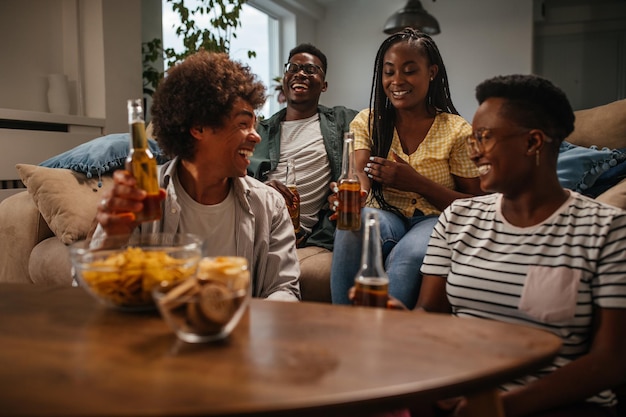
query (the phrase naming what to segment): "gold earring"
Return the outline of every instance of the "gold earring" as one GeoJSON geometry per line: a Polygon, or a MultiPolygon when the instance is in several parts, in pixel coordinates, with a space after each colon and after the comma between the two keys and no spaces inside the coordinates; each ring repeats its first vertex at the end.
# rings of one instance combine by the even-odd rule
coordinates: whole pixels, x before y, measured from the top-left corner
{"type": "Polygon", "coordinates": [[[539,148],[536,152],[536,166],[539,167],[540,165],[540,153],[539,148]]]}

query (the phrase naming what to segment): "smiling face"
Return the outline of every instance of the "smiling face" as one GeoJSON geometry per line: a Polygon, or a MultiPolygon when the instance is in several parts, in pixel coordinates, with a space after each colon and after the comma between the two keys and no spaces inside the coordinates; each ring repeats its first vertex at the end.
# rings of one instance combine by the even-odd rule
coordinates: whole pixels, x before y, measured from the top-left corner
{"type": "Polygon", "coordinates": [[[475,147],[469,150],[469,156],[477,167],[479,172],[481,189],[486,192],[500,192],[506,195],[515,194],[529,186],[532,174],[535,169],[534,163],[535,159],[528,157],[529,147],[530,130],[516,124],[508,118],[504,117],[502,109],[505,98],[487,98],[479,107],[476,112],[472,124],[473,132],[482,137],[482,145],[479,149],[475,147]]]}
{"type": "Polygon", "coordinates": [[[251,105],[239,98],[234,104],[232,111],[225,119],[222,127],[216,128],[205,127],[201,129],[193,129],[194,136],[200,139],[199,150],[196,160],[202,160],[211,167],[211,171],[221,178],[241,177],[247,175],[247,168],[255,146],[261,139],[255,128],[256,124],[256,116],[251,105]]]}
{"type": "MultiPolygon", "coordinates": [[[[295,73],[285,72],[283,79],[283,90],[289,104],[309,104],[317,106],[321,93],[327,90],[327,84],[325,80],[325,74],[319,69],[316,74],[307,74],[302,68],[295,73]]],[[[320,59],[313,55],[308,53],[299,53],[292,56],[289,62],[294,64],[305,65],[309,64],[322,68],[322,63],[320,59]]]]}
{"type": "Polygon", "coordinates": [[[428,92],[430,81],[437,75],[438,67],[431,64],[419,45],[410,45],[406,42],[398,42],[390,47],[384,55],[383,72],[381,80],[384,91],[393,106],[397,109],[410,109],[420,106],[424,106],[428,92]]]}

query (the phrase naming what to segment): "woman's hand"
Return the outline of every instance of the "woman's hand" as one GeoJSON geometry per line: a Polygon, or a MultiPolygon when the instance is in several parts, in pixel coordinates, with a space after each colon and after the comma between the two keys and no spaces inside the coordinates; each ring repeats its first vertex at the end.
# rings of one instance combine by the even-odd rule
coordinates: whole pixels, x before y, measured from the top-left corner
{"type": "Polygon", "coordinates": [[[337,218],[337,208],[339,204],[338,197],[338,188],[337,183],[333,181],[329,185],[331,192],[327,199],[329,206],[333,212],[329,218],[331,220],[336,220],[337,218]]]}
{"type": "MultiPolygon", "coordinates": [[[[329,206],[333,212],[329,218],[331,220],[337,220],[337,210],[339,205],[338,194],[339,191],[337,182],[331,182],[329,185],[331,192],[327,199],[329,206]]],[[[367,199],[369,195],[369,190],[362,189],[360,190],[361,202],[361,207],[365,206],[367,199]]]]}
{"type": "Polygon", "coordinates": [[[389,187],[404,191],[414,191],[417,176],[422,176],[404,160],[394,152],[392,154],[394,161],[379,157],[370,157],[368,162],[365,167],[364,170],[369,178],[389,187]]]}
{"type": "Polygon", "coordinates": [[[436,405],[438,409],[448,413],[447,415],[451,417],[462,417],[466,415],[465,411],[467,403],[467,399],[464,397],[455,397],[448,399],[437,401],[436,405]]]}
{"type": "MultiPolygon", "coordinates": [[[[388,295],[388,297],[386,307],[387,309],[404,310],[409,310],[401,301],[392,296],[388,295]]],[[[353,303],[356,295],[356,290],[354,286],[349,289],[348,296],[349,300],[353,303]]]]}
{"type": "MultiPolygon", "coordinates": [[[[96,219],[108,236],[119,235],[130,235],[134,229],[138,224],[135,213],[140,212],[143,208],[143,199],[147,196],[146,192],[136,186],[136,180],[128,170],[118,170],[113,173],[114,187],[106,193],[98,206],[97,210],[96,219]]],[[[165,197],[165,190],[160,189],[160,198],[161,202],[165,197]]]]}

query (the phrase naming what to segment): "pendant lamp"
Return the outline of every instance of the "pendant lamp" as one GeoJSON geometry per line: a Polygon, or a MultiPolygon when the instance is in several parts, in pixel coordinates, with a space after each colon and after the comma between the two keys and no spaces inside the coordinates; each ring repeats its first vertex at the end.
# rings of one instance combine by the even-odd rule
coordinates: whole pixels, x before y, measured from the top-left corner
{"type": "Polygon", "coordinates": [[[389,35],[402,30],[406,27],[410,27],[421,31],[429,35],[435,35],[440,33],[440,29],[438,21],[424,9],[420,1],[418,0],[408,0],[407,5],[392,15],[385,24],[383,31],[389,35]]]}

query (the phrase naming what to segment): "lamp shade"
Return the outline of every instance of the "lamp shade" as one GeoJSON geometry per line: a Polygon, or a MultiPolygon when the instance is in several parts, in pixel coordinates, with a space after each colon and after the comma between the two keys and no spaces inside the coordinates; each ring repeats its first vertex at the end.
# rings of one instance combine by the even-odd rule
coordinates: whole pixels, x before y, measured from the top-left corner
{"type": "Polygon", "coordinates": [[[406,27],[410,27],[421,31],[430,35],[440,34],[440,28],[437,20],[425,10],[419,0],[409,0],[406,6],[395,13],[386,21],[384,28],[384,33],[391,34],[400,31],[406,27]]]}

